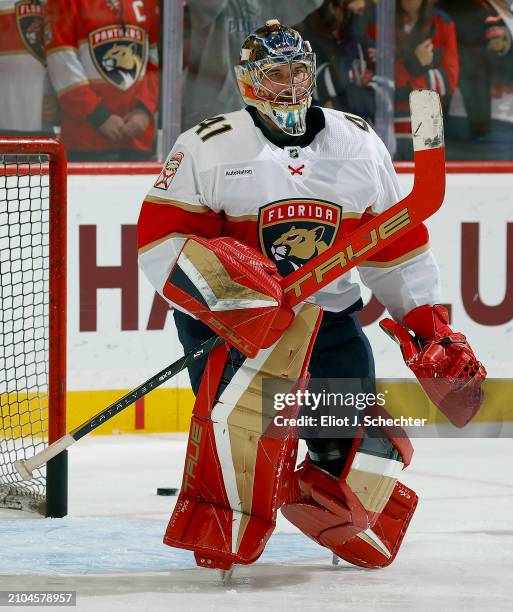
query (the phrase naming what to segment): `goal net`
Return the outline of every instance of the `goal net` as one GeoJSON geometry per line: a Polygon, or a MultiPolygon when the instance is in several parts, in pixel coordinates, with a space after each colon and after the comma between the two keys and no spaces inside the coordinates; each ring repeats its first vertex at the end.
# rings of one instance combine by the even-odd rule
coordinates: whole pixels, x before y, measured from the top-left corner
{"type": "Polygon", "coordinates": [[[0,507],[37,512],[46,516],[64,516],[66,512],[66,456],[60,456],[46,466],[35,471],[32,481],[23,481],[14,468],[15,460],[28,458],[65,433],[65,378],[66,236],[66,164],[62,146],[51,138],[0,138],[0,449],[0,507]]]}

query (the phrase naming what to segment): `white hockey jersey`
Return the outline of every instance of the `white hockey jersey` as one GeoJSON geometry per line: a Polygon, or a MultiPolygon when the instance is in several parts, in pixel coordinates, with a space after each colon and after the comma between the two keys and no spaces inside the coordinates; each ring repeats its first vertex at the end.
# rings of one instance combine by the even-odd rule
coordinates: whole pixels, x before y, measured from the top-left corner
{"type": "MultiPolygon", "coordinates": [[[[333,244],[338,238],[348,235],[373,215],[378,214],[401,199],[397,178],[387,150],[376,134],[358,117],[327,109],[311,108],[307,120],[315,115],[323,125],[308,145],[280,147],[269,141],[255,124],[250,112],[243,110],[206,120],[180,136],[168,157],[161,173],[144,201],[139,219],[138,238],[140,266],[160,294],[181,247],[188,236],[197,235],[207,238],[231,236],[261,251],[277,264],[279,272],[285,276],[333,244]]],[[[439,300],[439,271],[429,247],[429,238],[425,225],[414,229],[358,267],[361,279],[397,320],[413,308],[426,303],[433,304],[439,300]]],[[[348,272],[310,298],[327,310],[338,312],[351,306],[360,298],[360,288],[348,272]]]]}

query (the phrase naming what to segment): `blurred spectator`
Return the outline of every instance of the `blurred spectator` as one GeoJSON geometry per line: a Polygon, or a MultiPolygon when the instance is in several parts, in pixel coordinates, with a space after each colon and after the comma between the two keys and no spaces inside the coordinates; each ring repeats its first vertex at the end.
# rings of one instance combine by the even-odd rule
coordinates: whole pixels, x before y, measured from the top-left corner
{"type": "Polygon", "coordinates": [[[367,69],[367,21],[365,17],[366,0],[327,0],[319,9],[307,17],[297,28],[312,45],[317,57],[317,85],[314,95],[314,102],[317,104],[356,114],[371,122],[374,120],[375,107],[374,100],[374,91],[369,84],[371,74],[367,69]]]}
{"type": "MultiPolygon", "coordinates": [[[[458,47],[460,58],[460,74],[458,88],[463,100],[454,100],[457,104],[456,115],[467,117],[465,133],[464,138],[477,138],[487,133],[490,129],[491,111],[491,101],[490,97],[491,83],[490,57],[486,50],[485,22],[492,8],[481,0],[451,0],[439,2],[440,6],[449,14],[454,21],[457,35],[458,47]]],[[[462,122],[458,122],[458,130],[463,127],[462,122]]],[[[450,128],[450,122],[446,121],[446,129],[450,128]]]]}
{"type": "Polygon", "coordinates": [[[458,88],[450,107],[449,114],[445,119],[446,138],[448,143],[447,154],[449,159],[513,159],[513,54],[512,41],[513,17],[508,3],[500,0],[450,0],[439,3],[455,21],[461,69],[458,88]]]}
{"type": "Polygon", "coordinates": [[[458,82],[459,62],[454,24],[446,13],[434,7],[434,0],[396,0],[396,60],[395,77],[396,89],[395,130],[398,141],[397,146],[396,159],[411,159],[413,154],[409,113],[409,94],[413,89],[422,88],[437,90],[440,96],[445,111],[458,82]]]}
{"type": "Polygon", "coordinates": [[[185,130],[206,118],[240,109],[243,103],[235,80],[234,67],[238,62],[241,45],[247,36],[269,19],[277,19],[286,25],[293,26],[322,4],[323,0],[293,0],[277,2],[276,0],[187,0],[190,28],[189,63],[186,71],[184,87],[183,126],[185,130]]]}
{"type": "Polygon", "coordinates": [[[513,47],[512,43],[513,33],[513,16],[509,3],[504,0],[487,0],[492,9],[491,14],[487,15],[485,36],[487,44],[487,51],[491,58],[492,70],[492,89],[491,93],[492,101],[492,132],[498,128],[509,136],[509,159],[513,159],[513,47]]]}
{"type": "Polygon", "coordinates": [[[153,152],[154,120],[158,98],[158,0],[48,0],[49,40],[47,45],[48,69],[52,83],[59,96],[61,108],[62,138],[71,160],[133,160],[150,158],[153,152]]]}
{"type": "Polygon", "coordinates": [[[55,98],[52,94],[45,66],[46,61],[43,37],[43,12],[46,3],[38,0],[0,0],[0,134],[5,135],[45,135],[52,134],[52,126],[57,107],[55,98]]]}

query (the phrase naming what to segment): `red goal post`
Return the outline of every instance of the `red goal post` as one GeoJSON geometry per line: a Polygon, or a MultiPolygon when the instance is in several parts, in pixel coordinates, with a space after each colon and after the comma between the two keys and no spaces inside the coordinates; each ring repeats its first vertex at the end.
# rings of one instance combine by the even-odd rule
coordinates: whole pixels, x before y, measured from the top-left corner
{"type": "Polygon", "coordinates": [[[53,518],[67,515],[67,457],[59,458],[37,473],[31,481],[21,482],[13,466],[17,459],[32,455],[63,435],[66,429],[66,157],[62,144],[52,138],[30,137],[0,137],[0,406],[0,508],[34,511],[53,518]]]}

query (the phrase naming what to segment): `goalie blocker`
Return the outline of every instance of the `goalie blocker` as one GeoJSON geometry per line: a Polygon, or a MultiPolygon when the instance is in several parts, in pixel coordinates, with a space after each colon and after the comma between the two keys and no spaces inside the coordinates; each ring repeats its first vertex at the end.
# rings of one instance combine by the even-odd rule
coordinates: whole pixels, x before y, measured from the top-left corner
{"type": "Polygon", "coordinates": [[[222,337],[248,357],[254,357],[259,349],[271,346],[282,334],[292,321],[294,313],[284,300],[284,295],[276,265],[256,250],[235,239],[224,237],[213,239],[194,237],[185,242],[163,290],[165,297],[205,323],[222,337]]]}

